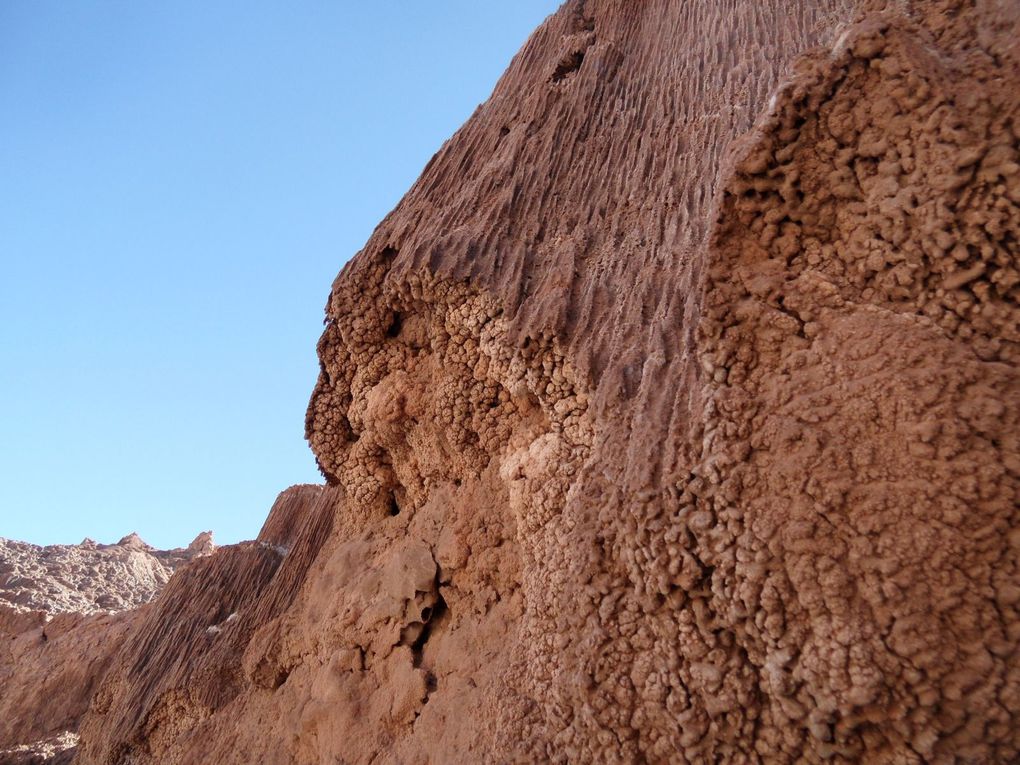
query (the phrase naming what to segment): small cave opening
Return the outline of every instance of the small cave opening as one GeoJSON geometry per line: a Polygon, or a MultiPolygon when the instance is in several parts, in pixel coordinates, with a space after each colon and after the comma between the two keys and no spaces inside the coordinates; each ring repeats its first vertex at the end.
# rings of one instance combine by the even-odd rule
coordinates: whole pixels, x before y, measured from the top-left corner
{"type": "Polygon", "coordinates": [[[278,667],[275,673],[271,683],[273,689],[276,690],[286,683],[289,677],[290,673],[289,669],[284,667],[278,667]]]}
{"type": "Polygon", "coordinates": [[[400,312],[394,311],[386,330],[386,336],[389,338],[395,338],[399,336],[402,328],[403,319],[400,312]]]}
{"type": "Polygon", "coordinates": [[[437,598],[434,604],[423,608],[421,614],[421,621],[424,626],[416,639],[411,645],[414,667],[420,668],[422,663],[424,647],[431,635],[436,624],[449,609],[441,591],[437,587],[437,598]]]}
{"type": "Polygon", "coordinates": [[[389,502],[388,512],[390,516],[396,516],[400,514],[401,509],[395,492],[391,492],[389,502]]]}
{"type": "Polygon", "coordinates": [[[576,50],[564,57],[559,63],[553,73],[551,78],[551,82],[556,83],[561,81],[578,70],[583,62],[585,54],[583,50],[576,50]]]}

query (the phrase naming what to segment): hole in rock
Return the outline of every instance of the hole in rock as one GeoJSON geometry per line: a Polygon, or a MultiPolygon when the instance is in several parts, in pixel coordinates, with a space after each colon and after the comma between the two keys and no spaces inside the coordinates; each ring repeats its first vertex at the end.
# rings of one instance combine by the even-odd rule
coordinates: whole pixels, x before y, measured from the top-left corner
{"type": "Polygon", "coordinates": [[[398,312],[394,311],[386,331],[386,336],[390,338],[395,338],[399,336],[402,326],[402,315],[398,312]]]}
{"type": "Polygon", "coordinates": [[[389,503],[389,516],[397,516],[400,512],[400,507],[395,493],[391,493],[389,503]]]}
{"type": "Polygon", "coordinates": [[[425,610],[429,611],[429,618],[418,637],[411,646],[413,658],[413,666],[417,668],[421,666],[424,647],[431,635],[434,627],[443,615],[448,609],[447,605],[442,595],[441,591],[438,591],[436,601],[430,609],[423,609],[422,616],[425,622],[425,610]]]}
{"type": "Polygon", "coordinates": [[[274,690],[282,686],[288,679],[290,672],[287,668],[279,668],[276,673],[272,685],[274,690]]]}
{"type": "Polygon", "coordinates": [[[563,58],[557,66],[553,73],[551,82],[559,82],[579,69],[584,59],[584,51],[574,51],[563,58]]]}

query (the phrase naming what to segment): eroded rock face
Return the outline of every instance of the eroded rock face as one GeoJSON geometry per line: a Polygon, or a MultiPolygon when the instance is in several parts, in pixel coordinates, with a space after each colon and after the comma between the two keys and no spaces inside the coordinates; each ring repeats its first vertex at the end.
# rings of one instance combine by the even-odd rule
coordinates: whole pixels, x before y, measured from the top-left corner
{"type": "Polygon", "coordinates": [[[82,762],[841,762],[1010,761],[1020,756],[1018,437],[1018,205],[1020,201],[1020,5],[997,2],[591,2],[569,2],[532,36],[488,100],[446,145],[333,285],[319,351],[322,369],[308,412],[307,435],[330,486],[293,488],[281,495],[257,541],[221,552],[180,571],[127,639],[82,727],[82,762]]]}
{"type": "Polygon", "coordinates": [[[192,559],[211,554],[215,549],[210,532],[204,532],[187,548],[164,551],[154,549],[132,533],[111,546],[86,540],[80,545],[38,546],[0,538],[0,763],[69,762],[78,739],[75,733],[98,685],[129,632],[144,619],[145,606],[167,582],[174,570],[192,559]]]}
{"type": "Polygon", "coordinates": [[[144,619],[145,607],[139,609],[110,614],[85,615],[70,613],[59,614],[47,622],[41,618],[33,626],[24,621],[15,624],[0,618],[0,762],[45,762],[74,746],[69,737],[74,736],[100,682],[131,630],[144,619]]]}

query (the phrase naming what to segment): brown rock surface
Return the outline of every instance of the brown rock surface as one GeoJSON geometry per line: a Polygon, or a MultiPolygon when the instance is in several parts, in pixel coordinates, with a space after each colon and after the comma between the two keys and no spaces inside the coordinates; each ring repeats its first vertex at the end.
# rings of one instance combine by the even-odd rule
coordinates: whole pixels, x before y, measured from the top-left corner
{"type": "Polygon", "coordinates": [[[101,545],[86,539],[81,545],[38,546],[0,538],[0,763],[64,762],[73,754],[77,728],[102,678],[131,628],[145,617],[144,607],[166,583],[175,569],[192,559],[210,554],[215,549],[210,532],[204,532],[187,548],[166,551],[154,550],[133,533],[113,545],[101,545]]]}
{"type": "Polygon", "coordinates": [[[55,756],[59,750],[49,739],[66,739],[66,735],[75,733],[96,689],[132,627],[144,618],[143,608],[112,614],[85,615],[68,613],[58,615],[46,623],[41,616],[37,626],[26,628],[24,624],[12,629],[0,626],[0,763],[47,761],[47,756],[55,756]]]}
{"type": "Polygon", "coordinates": [[[588,1],[568,3],[534,34],[485,103],[446,145],[333,285],[306,431],[330,487],[294,487],[280,496],[257,542],[224,549],[181,570],[127,637],[83,724],[79,761],[92,763],[545,762],[1009,762],[1020,758],[1020,617],[1018,229],[1020,222],[1020,6],[1012,2],[588,1]]]}

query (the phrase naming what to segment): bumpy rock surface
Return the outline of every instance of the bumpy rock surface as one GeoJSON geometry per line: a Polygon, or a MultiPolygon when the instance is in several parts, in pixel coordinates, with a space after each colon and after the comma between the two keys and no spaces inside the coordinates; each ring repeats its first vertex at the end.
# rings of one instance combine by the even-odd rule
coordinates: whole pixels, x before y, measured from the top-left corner
{"type": "Polygon", "coordinates": [[[545,762],[1009,762],[1020,758],[1020,502],[1020,321],[1017,241],[1020,222],[1020,5],[989,0],[717,2],[574,0],[539,27],[486,102],[428,165],[420,179],[333,284],[306,431],[329,487],[298,487],[281,494],[257,542],[223,550],[180,571],[125,641],[83,724],[80,761],[92,763],[545,762]]]}

